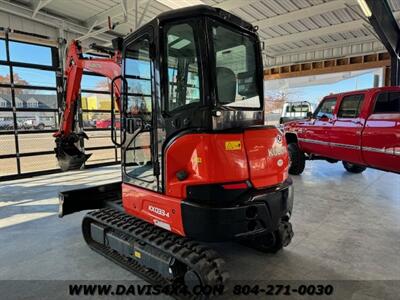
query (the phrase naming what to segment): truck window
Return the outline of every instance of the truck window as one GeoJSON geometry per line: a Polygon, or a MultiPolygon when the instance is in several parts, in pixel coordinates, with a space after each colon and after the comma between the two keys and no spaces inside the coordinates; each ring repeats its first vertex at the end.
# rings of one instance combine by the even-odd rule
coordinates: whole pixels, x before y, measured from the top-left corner
{"type": "Polygon", "coordinates": [[[364,95],[363,94],[359,94],[357,95],[353,95],[345,96],[342,101],[338,112],[338,118],[357,118],[359,115],[364,99],[364,95]]]}
{"type": "Polygon", "coordinates": [[[332,119],[333,117],[333,111],[334,111],[337,99],[335,98],[330,98],[326,99],[319,105],[314,114],[314,118],[320,119],[321,118],[327,118],[332,119]]]}
{"type": "Polygon", "coordinates": [[[400,111],[400,92],[384,92],[386,93],[382,93],[378,96],[375,104],[374,113],[399,113],[400,111]]]}

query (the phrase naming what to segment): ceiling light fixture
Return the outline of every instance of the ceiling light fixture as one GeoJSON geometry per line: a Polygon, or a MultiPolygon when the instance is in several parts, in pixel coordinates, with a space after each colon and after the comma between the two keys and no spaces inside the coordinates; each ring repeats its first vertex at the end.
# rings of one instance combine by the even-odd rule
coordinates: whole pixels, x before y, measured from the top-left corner
{"type": "Polygon", "coordinates": [[[372,15],[371,9],[369,7],[365,0],[357,0],[359,5],[361,8],[363,12],[366,17],[371,17],[372,15]]]}

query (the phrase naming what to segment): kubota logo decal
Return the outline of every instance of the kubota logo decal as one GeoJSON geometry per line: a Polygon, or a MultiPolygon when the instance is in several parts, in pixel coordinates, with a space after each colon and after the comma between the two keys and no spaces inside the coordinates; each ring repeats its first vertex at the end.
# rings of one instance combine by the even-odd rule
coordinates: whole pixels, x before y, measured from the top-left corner
{"type": "Polygon", "coordinates": [[[286,148],[281,146],[279,147],[273,147],[272,149],[268,149],[268,156],[271,157],[275,157],[283,155],[287,153],[286,148]]]}
{"type": "Polygon", "coordinates": [[[167,212],[163,209],[149,205],[148,208],[148,210],[162,216],[169,218],[170,216],[169,212],[167,212]]]}

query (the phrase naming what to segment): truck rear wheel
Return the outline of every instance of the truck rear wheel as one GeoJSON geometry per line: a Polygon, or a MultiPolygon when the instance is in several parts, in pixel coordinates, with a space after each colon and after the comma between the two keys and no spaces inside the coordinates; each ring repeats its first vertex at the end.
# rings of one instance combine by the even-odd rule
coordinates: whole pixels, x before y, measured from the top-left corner
{"type": "Polygon", "coordinates": [[[288,148],[290,158],[290,162],[289,173],[293,175],[299,175],[304,171],[305,165],[305,156],[304,154],[300,149],[297,143],[289,143],[288,148]]]}
{"type": "Polygon", "coordinates": [[[353,173],[357,173],[355,174],[361,173],[366,170],[366,167],[354,164],[344,161],[342,163],[344,167],[348,172],[353,173]]]}

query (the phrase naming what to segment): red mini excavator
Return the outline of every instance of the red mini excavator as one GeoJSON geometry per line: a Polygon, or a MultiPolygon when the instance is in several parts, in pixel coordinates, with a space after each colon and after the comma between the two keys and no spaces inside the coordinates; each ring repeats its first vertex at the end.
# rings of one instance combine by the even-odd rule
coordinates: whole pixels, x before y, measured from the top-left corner
{"type": "Polygon", "coordinates": [[[119,118],[112,99],[112,140],[121,146],[122,168],[122,182],[63,192],[60,195],[60,217],[79,211],[92,209],[83,219],[82,227],[84,238],[91,248],[150,282],[159,285],[181,285],[187,287],[224,284],[227,275],[217,254],[200,243],[234,240],[266,252],[275,252],[290,243],[293,235],[290,219],[293,203],[292,183],[288,175],[288,154],[283,133],[275,127],[264,126],[263,97],[263,67],[260,43],[256,27],[225,11],[207,6],[196,6],[163,13],[124,39],[117,39],[113,42],[115,50],[110,60],[82,60],[76,43],[67,60],[66,108],[57,137],[57,156],[67,161],[65,169],[82,164],[86,156],[75,144],[83,135],[73,124],[80,78],[84,68],[112,77],[112,97],[117,96],[119,118]]]}

